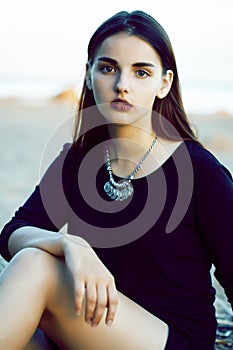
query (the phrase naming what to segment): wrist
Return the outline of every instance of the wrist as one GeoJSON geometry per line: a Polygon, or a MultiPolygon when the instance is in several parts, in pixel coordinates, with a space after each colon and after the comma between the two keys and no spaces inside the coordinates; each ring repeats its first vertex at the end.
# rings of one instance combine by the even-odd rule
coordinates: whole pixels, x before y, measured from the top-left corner
{"type": "Polygon", "coordinates": [[[88,248],[91,248],[90,244],[85,240],[81,237],[75,235],[67,234],[63,234],[62,240],[63,250],[63,251],[65,255],[65,251],[71,247],[69,246],[73,246],[75,245],[88,248]]]}

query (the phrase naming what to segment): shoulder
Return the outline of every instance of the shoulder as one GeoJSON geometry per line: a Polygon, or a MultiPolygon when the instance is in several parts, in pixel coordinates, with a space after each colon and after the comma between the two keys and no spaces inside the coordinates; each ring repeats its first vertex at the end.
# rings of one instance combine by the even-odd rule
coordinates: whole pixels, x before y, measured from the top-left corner
{"type": "Polygon", "coordinates": [[[60,151],[58,154],[57,158],[63,159],[66,162],[75,162],[82,157],[83,153],[84,153],[82,148],[79,143],[75,142],[73,143],[65,143],[60,150],[60,151]]]}
{"type": "Polygon", "coordinates": [[[194,141],[185,141],[184,144],[187,149],[191,159],[193,166],[194,174],[202,176],[207,176],[211,175],[212,176],[221,174],[225,176],[231,181],[232,181],[232,176],[230,172],[213,153],[209,150],[205,148],[205,147],[194,141]]]}
{"type": "Polygon", "coordinates": [[[46,175],[54,176],[57,174],[69,175],[73,171],[77,164],[80,157],[80,147],[76,147],[73,143],[68,142],[62,145],[51,145],[45,149],[41,162],[40,173],[42,179],[46,175]]]}

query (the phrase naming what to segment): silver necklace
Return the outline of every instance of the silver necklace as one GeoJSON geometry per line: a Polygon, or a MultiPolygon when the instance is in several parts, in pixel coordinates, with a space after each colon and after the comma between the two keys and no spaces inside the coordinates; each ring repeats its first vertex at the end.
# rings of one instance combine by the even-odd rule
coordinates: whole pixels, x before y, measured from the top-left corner
{"type": "Polygon", "coordinates": [[[108,146],[106,146],[106,155],[105,159],[106,163],[106,168],[109,174],[109,181],[106,182],[104,186],[104,190],[109,197],[114,200],[118,201],[122,201],[127,199],[132,195],[134,191],[132,181],[144,162],[151,152],[157,141],[158,137],[157,133],[151,145],[136,167],[130,175],[126,178],[122,179],[117,182],[114,180],[111,165],[109,151],[108,146]]]}

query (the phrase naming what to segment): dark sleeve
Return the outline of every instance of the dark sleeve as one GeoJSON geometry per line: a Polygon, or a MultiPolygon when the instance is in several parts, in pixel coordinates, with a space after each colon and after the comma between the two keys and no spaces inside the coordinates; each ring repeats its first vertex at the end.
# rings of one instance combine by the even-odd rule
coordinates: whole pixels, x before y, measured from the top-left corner
{"type": "Polygon", "coordinates": [[[223,287],[230,303],[233,305],[233,186],[232,177],[229,171],[211,154],[207,151],[203,150],[200,157],[197,158],[195,166],[197,175],[197,202],[198,224],[198,230],[203,241],[205,249],[208,255],[215,267],[215,276],[223,287]]]}
{"type": "Polygon", "coordinates": [[[11,258],[8,249],[8,241],[11,234],[18,228],[26,226],[31,226],[53,231],[58,232],[60,228],[64,226],[67,221],[68,211],[67,197],[71,191],[72,167],[72,158],[70,144],[65,144],[62,151],[49,167],[42,178],[41,182],[36,187],[34,191],[24,204],[16,211],[15,215],[4,227],[0,236],[0,253],[8,262],[11,258]]]}

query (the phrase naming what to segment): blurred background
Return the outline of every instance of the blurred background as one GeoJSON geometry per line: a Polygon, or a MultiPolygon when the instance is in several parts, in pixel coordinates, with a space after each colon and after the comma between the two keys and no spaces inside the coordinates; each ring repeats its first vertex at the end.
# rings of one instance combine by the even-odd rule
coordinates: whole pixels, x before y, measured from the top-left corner
{"type": "MultiPolygon", "coordinates": [[[[108,17],[121,10],[130,10],[140,9],[149,13],[161,23],[170,37],[175,51],[185,107],[202,140],[229,169],[233,172],[233,70],[232,66],[233,56],[233,4],[232,0],[211,0],[199,1],[174,0],[157,1],[121,0],[109,3],[104,0],[91,3],[83,1],[82,6],[75,0],[38,0],[9,0],[1,4],[0,21],[0,138],[0,157],[1,161],[0,180],[0,227],[8,220],[19,204],[23,202],[39,179],[41,157],[48,141],[62,122],[73,115],[76,95],[82,85],[88,40],[98,25],[108,17]]],[[[66,136],[72,138],[71,128],[66,136]]]]}
{"type": "MultiPolygon", "coordinates": [[[[73,115],[75,102],[75,95],[79,90],[83,80],[87,46],[89,38],[98,25],[108,17],[121,10],[130,10],[140,9],[149,13],[161,23],[170,37],[175,51],[185,107],[192,121],[197,128],[201,141],[233,172],[233,70],[232,66],[233,56],[233,4],[232,0],[207,0],[203,1],[169,0],[159,1],[119,0],[115,2],[108,2],[101,0],[92,3],[86,2],[79,3],[75,0],[60,1],[56,0],[9,0],[1,3],[0,22],[0,155],[1,162],[0,179],[0,228],[9,219],[19,205],[26,199],[39,179],[41,159],[45,148],[58,126],[65,120],[73,115]]],[[[72,139],[72,126],[65,137],[72,139]]]]}
{"type": "MultiPolygon", "coordinates": [[[[233,7],[233,0],[163,0],[120,0],[113,2],[103,0],[80,2],[76,0],[9,0],[1,3],[0,20],[0,159],[0,230],[18,207],[29,196],[40,177],[44,156],[52,139],[56,139],[60,147],[63,142],[72,140],[72,116],[74,115],[75,99],[82,84],[86,59],[86,51],[89,38],[96,28],[108,17],[121,10],[143,10],[154,16],[166,30],[172,42],[176,56],[185,108],[192,122],[196,127],[201,140],[233,174],[233,23],[232,19],[233,7]]],[[[218,313],[224,317],[231,312],[222,293],[221,297],[217,299],[218,313]]]]}

